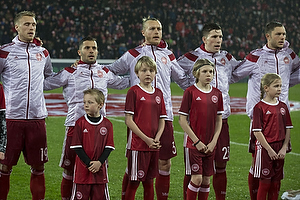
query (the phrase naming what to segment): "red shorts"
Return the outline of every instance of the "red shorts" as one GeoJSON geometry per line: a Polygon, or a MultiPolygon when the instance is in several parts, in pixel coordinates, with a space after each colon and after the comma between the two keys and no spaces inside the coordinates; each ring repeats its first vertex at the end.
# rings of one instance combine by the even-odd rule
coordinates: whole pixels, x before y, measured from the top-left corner
{"type": "MultiPolygon", "coordinates": [[[[254,170],[254,177],[264,179],[271,179],[277,181],[279,181],[283,179],[284,171],[283,173],[284,159],[271,160],[266,149],[262,147],[260,143],[257,140],[256,145],[256,149],[254,159],[255,157],[254,170]]],[[[283,141],[279,141],[281,142],[274,142],[269,144],[273,150],[277,153],[279,152],[282,147],[283,143],[283,141]]]]}
{"type": "Polygon", "coordinates": [[[130,176],[130,180],[135,181],[144,181],[146,180],[155,178],[158,174],[158,162],[159,152],[157,151],[138,151],[128,150],[128,165],[127,163],[128,171],[128,175],[130,176]]]}
{"type": "Polygon", "coordinates": [[[17,165],[21,152],[23,152],[24,157],[25,161],[28,165],[42,165],[48,161],[47,146],[47,141],[45,119],[33,120],[14,120],[6,119],[7,129],[7,145],[6,149],[5,158],[1,163],[5,165],[12,166],[17,165]]]}
{"type": "Polygon", "coordinates": [[[71,141],[72,143],[72,138],[74,131],[74,127],[72,126],[68,127],[66,127],[65,133],[65,137],[63,145],[62,153],[60,162],[59,166],[69,171],[73,171],[74,169],[75,163],[76,153],[74,150],[70,149],[71,141]]]}
{"type": "Polygon", "coordinates": [[[223,119],[222,122],[222,127],[220,135],[218,139],[218,141],[216,145],[215,158],[213,159],[217,162],[225,162],[229,161],[230,151],[230,143],[229,128],[228,124],[227,119],[223,119]]]}
{"type": "Polygon", "coordinates": [[[213,167],[214,155],[215,151],[211,154],[208,155],[200,152],[196,149],[185,148],[185,161],[186,175],[196,175],[200,174],[203,176],[210,176],[214,174],[214,165],[213,167]]]}
{"type": "Polygon", "coordinates": [[[160,148],[159,155],[159,159],[162,160],[166,160],[171,159],[171,158],[176,156],[177,154],[177,152],[175,144],[174,136],[173,131],[174,133],[172,121],[165,120],[165,126],[164,131],[161,137],[160,142],[162,147],[160,148]]]}
{"type": "Polygon", "coordinates": [[[109,196],[108,184],[107,183],[103,184],[75,184],[74,182],[72,193],[71,200],[90,200],[88,199],[95,200],[99,199],[104,200],[108,200],[110,199],[109,196]]]}

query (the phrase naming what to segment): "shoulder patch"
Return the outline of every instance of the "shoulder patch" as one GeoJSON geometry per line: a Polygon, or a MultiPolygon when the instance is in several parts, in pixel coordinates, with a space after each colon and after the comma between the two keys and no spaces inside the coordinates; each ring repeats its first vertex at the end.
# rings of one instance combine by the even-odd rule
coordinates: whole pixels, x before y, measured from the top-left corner
{"type": "Polygon", "coordinates": [[[257,62],[257,61],[259,58],[259,56],[254,55],[250,53],[250,55],[249,53],[246,57],[246,59],[252,62],[257,62]]]}
{"type": "Polygon", "coordinates": [[[106,67],[103,67],[103,69],[107,74],[109,71],[110,70],[106,67]]]}
{"type": "Polygon", "coordinates": [[[140,53],[135,49],[131,49],[127,51],[132,55],[132,56],[137,57],[140,53]]]}
{"type": "Polygon", "coordinates": [[[64,69],[70,73],[73,73],[76,69],[72,67],[65,67],[64,69]]]}
{"type": "Polygon", "coordinates": [[[6,51],[0,50],[0,58],[7,58],[8,54],[10,53],[6,51]]]}
{"type": "Polygon", "coordinates": [[[229,53],[227,53],[226,56],[229,61],[232,59],[232,55],[229,53]]]}
{"type": "Polygon", "coordinates": [[[293,51],[290,55],[293,60],[296,56],[295,52],[293,51]]]}
{"type": "Polygon", "coordinates": [[[44,50],[43,52],[46,58],[47,56],[48,58],[49,53],[48,50],[44,50]]]}
{"type": "Polygon", "coordinates": [[[175,55],[173,54],[169,54],[171,55],[168,55],[171,61],[173,61],[175,59],[175,55]]]}
{"type": "Polygon", "coordinates": [[[185,54],[184,54],[188,59],[194,62],[197,60],[198,56],[195,55],[189,52],[185,54]]]}

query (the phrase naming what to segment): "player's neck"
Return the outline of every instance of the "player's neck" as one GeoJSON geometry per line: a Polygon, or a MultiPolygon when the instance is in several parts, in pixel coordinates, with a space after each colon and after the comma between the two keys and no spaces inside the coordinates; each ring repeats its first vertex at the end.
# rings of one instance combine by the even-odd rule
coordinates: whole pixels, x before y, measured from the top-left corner
{"type": "Polygon", "coordinates": [[[145,90],[149,92],[152,92],[153,90],[153,88],[150,82],[149,85],[147,82],[146,84],[141,82],[138,84],[145,90]]]}
{"type": "Polygon", "coordinates": [[[212,88],[211,87],[209,83],[201,83],[200,81],[196,84],[198,88],[204,91],[208,91],[212,88]]]}
{"type": "Polygon", "coordinates": [[[263,100],[268,103],[272,104],[276,104],[278,100],[277,101],[277,97],[272,97],[268,95],[267,94],[263,100]]]}

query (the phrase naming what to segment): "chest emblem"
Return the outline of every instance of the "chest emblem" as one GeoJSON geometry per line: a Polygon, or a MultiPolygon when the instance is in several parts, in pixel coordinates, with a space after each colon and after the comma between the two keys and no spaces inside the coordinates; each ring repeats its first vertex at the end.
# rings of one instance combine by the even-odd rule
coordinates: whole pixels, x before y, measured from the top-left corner
{"type": "Polygon", "coordinates": [[[226,62],[224,58],[223,58],[219,61],[224,65],[226,64],[226,62]]]}
{"type": "Polygon", "coordinates": [[[285,57],[284,59],[284,63],[287,64],[289,64],[289,60],[288,57],[285,57]]]}
{"type": "Polygon", "coordinates": [[[107,128],[105,127],[101,127],[100,130],[100,134],[104,136],[105,135],[107,134],[107,128]]]}
{"type": "Polygon", "coordinates": [[[285,115],[285,111],[286,112],[284,108],[280,108],[280,111],[282,115],[285,115]]]}
{"type": "Polygon", "coordinates": [[[161,60],[164,64],[167,64],[167,59],[164,57],[162,57],[161,60]]]}
{"type": "Polygon", "coordinates": [[[101,78],[103,77],[103,72],[100,70],[98,70],[97,73],[98,77],[101,78]]]}
{"type": "Polygon", "coordinates": [[[217,103],[218,101],[218,97],[214,95],[211,97],[211,99],[213,103],[217,103]]]}
{"type": "Polygon", "coordinates": [[[36,56],[36,58],[38,61],[42,61],[42,55],[39,53],[37,53],[36,56]]]}
{"type": "Polygon", "coordinates": [[[161,103],[161,98],[158,96],[156,96],[155,99],[158,105],[159,104],[161,103]]]}

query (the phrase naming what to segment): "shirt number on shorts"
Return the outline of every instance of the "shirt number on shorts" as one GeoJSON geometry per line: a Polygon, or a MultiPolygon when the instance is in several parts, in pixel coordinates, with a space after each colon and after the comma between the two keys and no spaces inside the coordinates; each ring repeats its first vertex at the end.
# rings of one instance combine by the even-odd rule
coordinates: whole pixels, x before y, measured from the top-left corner
{"type": "Polygon", "coordinates": [[[48,158],[47,147],[45,148],[40,148],[40,152],[41,154],[40,153],[41,159],[41,161],[48,160],[48,158]]]}
{"type": "Polygon", "coordinates": [[[172,152],[173,154],[177,154],[175,153],[177,152],[174,140],[172,143],[172,150],[173,148],[172,152]]]}
{"type": "Polygon", "coordinates": [[[227,160],[229,157],[230,148],[228,145],[227,147],[223,147],[222,150],[223,153],[224,151],[223,158],[225,160],[227,160]]]}

